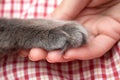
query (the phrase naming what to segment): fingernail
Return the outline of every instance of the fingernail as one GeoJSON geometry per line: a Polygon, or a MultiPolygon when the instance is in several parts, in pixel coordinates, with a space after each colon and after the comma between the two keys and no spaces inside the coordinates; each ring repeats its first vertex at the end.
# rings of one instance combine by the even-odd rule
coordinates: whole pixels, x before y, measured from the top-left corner
{"type": "Polygon", "coordinates": [[[60,57],[61,59],[61,54],[58,53],[61,51],[57,50],[59,51],[53,51],[49,52],[46,58],[48,62],[53,63],[55,63],[60,57]]]}
{"type": "Polygon", "coordinates": [[[66,59],[70,59],[70,57],[68,56],[63,56],[65,60],[66,59]]]}
{"type": "Polygon", "coordinates": [[[50,63],[54,63],[56,62],[48,58],[45,59],[50,63]]]}
{"type": "Polygon", "coordinates": [[[63,55],[64,59],[71,59],[72,58],[71,53],[67,53],[67,52],[63,55]]]}
{"type": "Polygon", "coordinates": [[[28,56],[31,61],[36,61],[41,60],[39,58],[35,58],[30,55],[28,56]]]}

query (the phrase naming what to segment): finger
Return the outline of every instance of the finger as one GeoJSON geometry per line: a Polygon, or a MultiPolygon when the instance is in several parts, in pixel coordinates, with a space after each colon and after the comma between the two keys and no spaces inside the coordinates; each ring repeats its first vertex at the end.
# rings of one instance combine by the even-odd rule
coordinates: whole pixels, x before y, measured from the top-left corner
{"type": "Polygon", "coordinates": [[[105,35],[100,35],[98,36],[87,45],[80,48],[71,49],[66,52],[64,56],[65,59],[69,59],[69,58],[82,60],[86,60],[96,58],[101,56],[107,52],[108,50],[112,48],[112,46],[118,41],[116,41],[110,37],[109,37],[105,35]]]}
{"type": "Polygon", "coordinates": [[[80,12],[81,11],[82,11],[89,2],[91,0],[74,0],[76,1],[72,0],[63,0],[59,6],[54,10],[56,11],[53,11],[53,13],[51,15],[52,18],[58,19],[62,19],[67,20],[75,18],[80,12]]]}
{"type": "Polygon", "coordinates": [[[20,50],[19,55],[22,57],[27,57],[29,54],[29,50],[20,50]]]}
{"type": "Polygon", "coordinates": [[[29,56],[28,56],[31,61],[37,61],[45,59],[47,55],[47,52],[45,50],[38,48],[34,48],[30,50],[29,56]]]}
{"type": "Polygon", "coordinates": [[[52,51],[50,52],[49,52],[46,58],[47,61],[51,63],[66,62],[71,61],[70,59],[65,59],[63,58],[63,54],[60,53],[60,51],[52,51]]]}

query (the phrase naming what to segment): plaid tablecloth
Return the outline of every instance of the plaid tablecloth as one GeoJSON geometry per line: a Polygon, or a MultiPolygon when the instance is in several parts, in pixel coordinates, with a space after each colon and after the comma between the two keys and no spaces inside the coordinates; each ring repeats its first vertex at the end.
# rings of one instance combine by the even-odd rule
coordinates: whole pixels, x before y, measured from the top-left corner
{"type": "MultiPolygon", "coordinates": [[[[51,64],[45,61],[42,61],[34,62],[28,60],[30,59],[26,58],[22,58],[18,56],[10,56],[12,57],[6,56],[0,60],[0,80],[120,80],[120,42],[118,42],[110,51],[103,56],[99,58],[91,60],[85,61],[74,61],[66,63],[61,63],[51,64]]],[[[61,0],[0,0],[0,17],[17,18],[38,18],[47,16],[47,15],[53,11],[55,7],[59,4],[61,0]]]]}

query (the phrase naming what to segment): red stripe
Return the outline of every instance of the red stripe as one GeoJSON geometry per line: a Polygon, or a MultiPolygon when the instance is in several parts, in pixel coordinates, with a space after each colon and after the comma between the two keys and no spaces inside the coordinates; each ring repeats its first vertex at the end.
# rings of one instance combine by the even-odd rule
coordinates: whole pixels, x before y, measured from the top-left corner
{"type": "Polygon", "coordinates": [[[41,69],[40,65],[43,65],[39,62],[35,62],[35,76],[37,76],[36,79],[39,80],[40,80],[40,75],[41,77],[40,72],[40,67],[41,69]]]}
{"type": "Polygon", "coordinates": [[[94,62],[93,61],[95,60],[90,60],[89,62],[89,66],[91,77],[90,76],[91,80],[94,80],[95,79],[95,75],[94,71],[95,67],[94,66],[94,62]]]}
{"type": "Polygon", "coordinates": [[[38,9],[39,11],[38,7],[38,3],[36,2],[35,6],[34,17],[36,18],[38,15],[38,9]]]}
{"type": "Polygon", "coordinates": [[[73,70],[72,66],[73,62],[69,62],[68,65],[68,70],[69,80],[73,80],[73,70]]]}
{"type": "Polygon", "coordinates": [[[102,56],[100,59],[100,68],[103,68],[101,70],[101,74],[98,75],[101,75],[103,79],[107,79],[106,72],[105,68],[106,70],[107,68],[106,69],[105,59],[106,61],[105,56],[102,56]]]}
{"type": "Polygon", "coordinates": [[[20,10],[18,10],[20,13],[21,15],[23,11],[23,7],[24,1],[22,0],[20,0],[20,10]]]}
{"type": "Polygon", "coordinates": [[[80,79],[83,80],[84,80],[84,76],[83,73],[84,72],[83,69],[82,65],[83,67],[82,61],[79,61],[79,74],[80,72],[79,76],[80,74],[80,79]]]}
{"type": "Polygon", "coordinates": [[[119,57],[120,55],[120,46],[118,45],[116,45],[115,48],[118,53],[119,57]]]}
{"type": "Polygon", "coordinates": [[[43,16],[46,17],[47,16],[47,12],[48,4],[48,0],[45,0],[44,7],[44,12],[43,16]]]}
{"type": "Polygon", "coordinates": [[[5,1],[7,0],[2,0],[1,3],[1,7],[2,7],[0,11],[0,14],[2,18],[4,14],[4,9],[5,1]]]}
{"type": "Polygon", "coordinates": [[[13,17],[14,11],[14,0],[11,0],[11,6],[10,13],[10,17],[13,17]]]}
{"type": "Polygon", "coordinates": [[[47,67],[46,71],[47,71],[46,75],[48,76],[49,80],[53,80],[53,76],[54,77],[52,74],[51,69],[52,71],[51,65],[53,64],[47,63],[46,67],[47,65],[46,69],[47,67]]]}
{"type": "Polygon", "coordinates": [[[64,78],[65,77],[61,74],[63,74],[62,71],[63,73],[61,66],[63,66],[59,63],[56,65],[58,65],[57,68],[58,73],[59,71],[58,75],[60,78],[60,80],[63,80],[64,78]]]}
{"type": "Polygon", "coordinates": [[[29,75],[28,71],[29,67],[28,66],[28,62],[29,62],[27,58],[25,58],[24,61],[24,65],[23,69],[24,73],[24,79],[29,80],[29,76],[28,73],[29,75]]]}
{"type": "MultiPolygon", "coordinates": [[[[110,55],[111,53],[111,64],[113,73],[115,80],[119,79],[119,75],[120,75],[116,68],[116,65],[114,59],[114,54],[115,52],[111,50],[110,55]]],[[[116,51],[117,51],[117,50],[116,49],[116,51]]]]}
{"type": "Polygon", "coordinates": [[[17,60],[17,55],[11,55],[15,57],[11,57],[13,58],[12,64],[11,62],[12,66],[12,70],[13,74],[15,80],[18,80],[17,70],[18,72],[17,67],[17,62],[16,58],[17,60]]]}
{"type": "Polygon", "coordinates": [[[3,72],[4,80],[8,80],[7,74],[8,75],[6,67],[7,67],[6,64],[7,66],[7,62],[8,56],[6,56],[4,57],[3,68],[3,72]]]}
{"type": "MultiPolygon", "coordinates": [[[[54,0],[54,8],[58,7],[57,6],[57,0],[54,0]]],[[[50,6],[50,5],[49,4],[49,6],[50,6]]]]}

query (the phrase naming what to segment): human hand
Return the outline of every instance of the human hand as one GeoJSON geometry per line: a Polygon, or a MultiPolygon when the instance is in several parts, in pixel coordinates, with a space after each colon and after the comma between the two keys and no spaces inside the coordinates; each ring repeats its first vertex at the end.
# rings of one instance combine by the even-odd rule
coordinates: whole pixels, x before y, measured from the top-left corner
{"type": "Polygon", "coordinates": [[[90,35],[88,42],[89,43],[84,46],[79,48],[74,48],[69,50],[64,54],[66,55],[62,55],[58,53],[60,51],[55,51],[47,52],[41,49],[32,49],[30,50],[30,54],[28,55],[31,60],[35,61],[43,59],[47,59],[49,63],[50,62],[66,62],[72,60],[78,59],[80,60],[84,60],[91,59],[99,57],[103,55],[109,50],[113,47],[113,46],[120,38],[120,14],[119,16],[120,10],[119,12],[120,6],[120,0],[84,0],[75,0],[77,1],[69,0],[65,0],[60,4],[61,5],[57,7],[55,11],[51,14],[52,18],[56,19],[73,20],[80,22],[83,26],[85,26],[88,31],[89,31],[90,35]]]}

